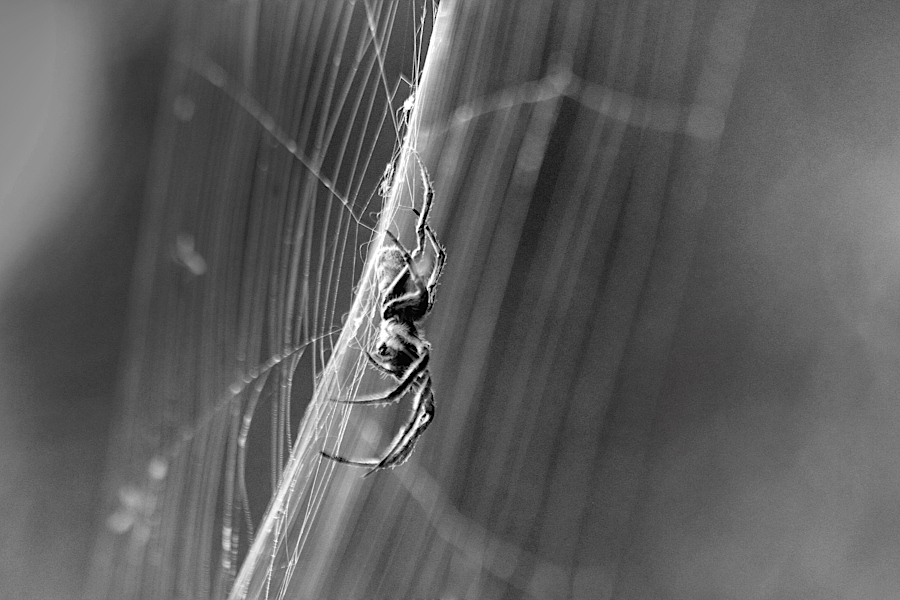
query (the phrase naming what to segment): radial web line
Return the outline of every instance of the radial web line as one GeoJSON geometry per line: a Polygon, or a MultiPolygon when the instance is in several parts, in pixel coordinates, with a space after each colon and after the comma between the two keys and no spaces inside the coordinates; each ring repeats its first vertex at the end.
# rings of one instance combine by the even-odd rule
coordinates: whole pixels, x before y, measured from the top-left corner
{"type": "MultiPolygon", "coordinates": [[[[340,119],[362,123],[362,139],[382,129],[389,118],[396,141],[407,124],[407,109],[400,113],[392,108],[404,81],[413,90],[418,76],[389,83],[385,65],[384,46],[390,42],[399,3],[389,3],[385,20],[379,21],[375,13],[382,11],[381,5],[365,1],[366,23],[370,34],[361,42],[362,48],[343,73],[350,75],[338,83],[336,69],[314,75],[314,102],[326,105],[324,116],[316,121],[313,158],[298,149],[298,143],[276,122],[273,113],[212,61],[194,60],[190,68],[219,89],[268,132],[279,146],[285,149],[347,209],[332,213],[333,202],[319,208],[313,197],[298,213],[288,209],[286,224],[275,236],[287,235],[294,240],[288,261],[280,260],[276,267],[281,274],[277,288],[272,288],[268,330],[282,333],[284,343],[299,333],[324,330],[338,317],[338,281],[357,270],[358,253],[354,253],[347,264],[346,249],[359,245],[362,232],[375,230],[363,222],[365,208],[360,212],[359,194],[376,150],[372,143],[355,143],[348,130],[336,138],[340,119]],[[321,167],[325,147],[337,163],[333,173],[325,174],[321,167]],[[376,89],[385,97],[385,107],[375,110],[376,89]],[[345,196],[337,188],[350,190],[345,196]]],[[[262,566],[266,572],[263,594],[267,597],[282,597],[289,592],[291,577],[305,551],[311,528],[323,505],[332,469],[323,467],[319,458],[298,457],[302,460],[304,497],[293,498],[277,493],[273,509],[282,515],[270,523],[268,558],[262,566]],[[296,526],[283,515],[299,509],[296,526]]],[[[250,516],[246,477],[247,440],[254,413],[268,380],[268,370],[262,369],[238,426],[238,470],[234,509],[242,510],[245,520],[250,516]]],[[[286,393],[278,390],[272,416],[273,464],[283,464],[282,449],[292,447],[286,393]]],[[[371,322],[364,328],[348,322],[341,336],[350,332],[348,338],[334,347],[329,360],[344,352],[352,338],[360,349],[368,346],[373,328],[371,322]]],[[[360,360],[348,371],[328,383],[342,395],[355,392],[366,370],[360,360]]],[[[334,29],[324,28],[329,39],[336,41],[336,65],[345,63],[347,20],[339,18],[344,25],[334,29]]],[[[362,295],[357,287],[353,305],[364,309],[359,315],[370,320],[376,299],[369,283],[367,292],[362,295]]],[[[337,412],[336,407],[325,404],[316,409],[327,415],[316,427],[325,427],[337,412]]],[[[325,365],[329,355],[325,344],[315,344],[316,362],[325,365]]],[[[342,440],[347,430],[347,410],[342,410],[337,436],[342,440]]],[[[373,245],[362,279],[372,281],[371,256],[378,251],[373,245]]],[[[293,368],[279,374],[284,389],[290,389],[293,368]]],[[[420,67],[420,42],[415,44],[416,68],[420,67]]],[[[294,485],[295,477],[281,480],[279,487],[294,485]]],[[[297,114],[295,119],[303,130],[307,121],[297,114]]],[[[367,208],[374,198],[375,189],[362,204],[367,208]]],[[[382,214],[382,228],[391,215],[382,214]]],[[[252,536],[252,522],[245,525],[252,536]]],[[[311,139],[308,134],[296,139],[311,139]]],[[[223,546],[228,535],[223,531],[223,546]]]]}
{"type": "Polygon", "coordinates": [[[288,152],[302,165],[347,209],[357,226],[371,230],[353,211],[352,205],[347,198],[338,191],[331,180],[323,175],[310,159],[305,156],[299,151],[297,143],[277,124],[272,116],[241,86],[218,65],[209,59],[194,57],[188,67],[211,84],[219,88],[270,134],[277,143],[288,152]]]}

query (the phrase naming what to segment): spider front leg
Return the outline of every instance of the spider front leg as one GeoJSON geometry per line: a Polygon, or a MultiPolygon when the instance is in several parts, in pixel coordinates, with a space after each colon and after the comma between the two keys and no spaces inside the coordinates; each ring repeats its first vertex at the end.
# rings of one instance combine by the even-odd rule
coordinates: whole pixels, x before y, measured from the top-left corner
{"type": "Polygon", "coordinates": [[[424,198],[421,214],[418,210],[413,209],[418,216],[416,231],[417,237],[417,246],[415,250],[412,254],[417,259],[421,257],[424,253],[425,247],[426,229],[428,228],[428,220],[434,197],[434,187],[427,170],[420,157],[416,153],[416,157],[419,167],[424,189],[424,198]]]}
{"type": "MultiPolygon", "coordinates": [[[[446,257],[446,252],[444,248],[437,239],[435,232],[430,225],[426,223],[424,227],[425,232],[432,246],[435,258],[428,281],[425,285],[428,293],[429,302],[426,312],[430,312],[435,300],[435,288],[444,268],[446,257]]],[[[413,212],[420,217],[420,223],[422,222],[420,212],[413,208],[413,212]]]]}
{"type": "Polygon", "coordinates": [[[444,249],[437,240],[433,230],[430,226],[427,226],[427,233],[435,253],[435,261],[428,281],[426,287],[429,299],[428,307],[427,311],[430,312],[433,306],[435,299],[435,288],[444,268],[446,257],[446,253],[444,249]]]}

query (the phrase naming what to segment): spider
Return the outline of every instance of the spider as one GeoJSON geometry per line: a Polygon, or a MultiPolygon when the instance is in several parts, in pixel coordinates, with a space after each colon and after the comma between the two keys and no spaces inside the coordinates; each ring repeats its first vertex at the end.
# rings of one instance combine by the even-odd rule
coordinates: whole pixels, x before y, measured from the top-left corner
{"type": "Polygon", "coordinates": [[[321,454],[327,458],[350,465],[371,467],[364,477],[379,470],[400,465],[408,459],[417,441],[434,418],[434,397],[430,372],[428,368],[431,345],[423,337],[418,325],[431,311],[435,298],[435,289],[443,269],[446,255],[428,221],[434,195],[434,188],[424,164],[419,160],[420,171],[425,191],[422,212],[412,209],[418,217],[416,230],[417,247],[410,253],[390,231],[385,232],[390,243],[385,245],[378,256],[376,270],[381,317],[374,355],[366,350],[366,357],[374,367],[397,380],[396,386],[389,391],[335,402],[369,405],[395,403],[402,399],[409,391],[413,393],[412,414],[392,442],[384,458],[369,460],[353,460],[322,450],[321,454]],[[426,237],[434,251],[434,262],[426,282],[415,266],[425,253],[426,237]]]}

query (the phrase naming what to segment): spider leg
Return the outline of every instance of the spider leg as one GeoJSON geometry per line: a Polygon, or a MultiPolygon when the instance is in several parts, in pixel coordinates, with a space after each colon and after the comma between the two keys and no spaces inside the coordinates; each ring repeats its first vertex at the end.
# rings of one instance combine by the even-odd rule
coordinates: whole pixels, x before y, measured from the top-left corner
{"type": "Polygon", "coordinates": [[[391,443],[390,449],[383,459],[359,460],[349,459],[320,449],[320,455],[338,462],[355,466],[372,467],[363,477],[366,477],[382,469],[398,466],[404,463],[410,456],[418,439],[434,418],[434,398],[430,376],[426,371],[418,382],[419,388],[413,400],[413,409],[411,417],[391,443]]]}
{"type": "Polygon", "coordinates": [[[416,158],[419,165],[421,177],[425,192],[425,196],[421,213],[417,213],[419,217],[416,230],[417,236],[417,246],[413,254],[417,259],[421,257],[424,252],[425,244],[426,230],[429,216],[434,196],[434,187],[427,170],[420,157],[416,154],[416,158]]]}
{"type": "Polygon", "coordinates": [[[435,288],[444,268],[446,259],[446,253],[444,249],[437,240],[433,230],[428,225],[427,232],[435,253],[435,262],[430,275],[426,287],[429,297],[428,312],[430,312],[435,300],[435,288]]]}
{"type": "Polygon", "coordinates": [[[351,399],[331,399],[332,402],[347,404],[383,404],[396,402],[401,399],[416,382],[419,377],[426,371],[428,365],[430,354],[428,346],[425,345],[418,359],[412,363],[407,371],[394,389],[386,393],[379,393],[361,396],[351,399]]]}
{"type": "Polygon", "coordinates": [[[411,454],[418,439],[425,431],[434,417],[434,398],[430,376],[426,371],[420,381],[418,391],[414,397],[411,417],[394,439],[388,452],[382,460],[363,476],[368,476],[379,470],[397,466],[405,462],[411,454]]]}
{"type": "MultiPolygon", "coordinates": [[[[430,273],[426,287],[429,297],[428,313],[434,304],[434,289],[443,271],[446,259],[446,252],[444,248],[437,239],[435,232],[430,225],[426,224],[425,231],[433,249],[435,257],[435,261],[430,273]]],[[[415,214],[421,216],[418,210],[412,209],[415,214]]]]}
{"type": "Polygon", "coordinates": [[[320,450],[320,454],[325,457],[334,461],[346,464],[357,466],[378,467],[376,466],[381,462],[377,459],[369,461],[354,460],[345,458],[328,452],[324,450],[320,450]]]}

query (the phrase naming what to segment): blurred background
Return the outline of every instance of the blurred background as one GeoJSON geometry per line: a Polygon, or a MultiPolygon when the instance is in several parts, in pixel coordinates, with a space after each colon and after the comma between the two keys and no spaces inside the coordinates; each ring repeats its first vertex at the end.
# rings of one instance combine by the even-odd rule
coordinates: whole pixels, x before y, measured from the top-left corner
{"type": "Polygon", "coordinates": [[[134,256],[169,27],[166,2],[7,0],[0,4],[0,292],[0,500],[4,517],[0,526],[0,598],[54,599],[78,597],[86,576],[99,516],[98,508],[110,427],[116,410],[115,387],[118,378],[134,256]]]}
{"type": "MultiPolygon", "coordinates": [[[[900,510],[898,367],[900,359],[900,169],[900,7],[890,0],[760,2],[750,8],[723,127],[700,185],[705,200],[679,232],[687,240],[673,266],[684,271],[663,311],[643,318],[627,339],[651,336],[648,360],[631,341],[615,381],[659,378],[650,398],[643,389],[613,393],[608,416],[592,415],[597,429],[579,428],[577,408],[552,386],[541,398],[541,424],[554,424],[521,450],[526,466],[548,457],[537,484],[528,484],[529,467],[505,494],[527,499],[520,508],[513,502],[493,532],[526,548],[533,564],[519,564],[510,577],[521,583],[496,597],[713,598],[894,598],[900,586],[900,510]],[[580,473],[581,518],[560,528],[579,536],[574,550],[548,528],[572,506],[546,491],[580,473]],[[568,561],[561,572],[544,569],[550,559],[568,561]],[[639,391],[645,403],[629,401],[639,391]]],[[[113,423],[123,401],[118,393],[132,282],[154,134],[171,41],[180,22],[167,2],[11,0],[0,6],[0,496],[0,598],[73,598],[87,581],[91,547],[104,522],[102,485],[113,423]]],[[[492,480],[483,458],[491,449],[477,441],[449,459],[435,454],[448,444],[420,452],[461,511],[491,529],[491,508],[460,491],[492,480]]],[[[508,316],[492,341],[491,373],[516,373],[502,363],[529,324],[508,316]]],[[[451,203],[437,218],[462,265],[464,211],[451,203]]],[[[697,3],[692,46],[708,48],[710,25],[728,2],[697,3]]],[[[615,11],[654,13],[652,2],[582,3],[614,18],[615,11]]],[[[454,428],[475,419],[483,441],[503,414],[501,406],[454,422],[454,428]]],[[[433,367],[445,398],[455,397],[458,362],[433,367]]],[[[469,347],[436,324],[435,351],[451,356],[469,347]]],[[[611,75],[606,86],[630,85],[640,93],[649,71],[635,67],[628,77],[611,75]]],[[[620,172],[618,186],[626,199],[641,185],[641,168],[620,172]]],[[[522,226],[536,230],[553,205],[534,202],[522,226]]],[[[478,397],[486,408],[508,382],[488,380],[478,397]]],[[[544,259],[530,255],[528,234],[517,251],[523,273],[544,259]]],[[[606,43],[641,46],[636,29],[626,27],[606,43]]],[[[438,420],[421,443],[450,437],[438,420]]],[[[455,582],[444,597],[478,597],[455,582]]],[[[450,197],[455,179],[432,168],[450,197]]],[[[672,20],[659,37],[677,39],[679,20],[672,20]]],[[[601,307],[610,314],[622,309],[612,294],[601,307]]],[[[637,305],[654,292],[650,289],[623,301],[637,305]]],[[[698,79],[701,65],[688,62],[687,79],[698,79]]]]}

